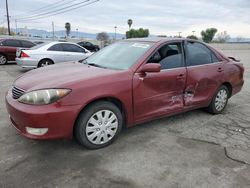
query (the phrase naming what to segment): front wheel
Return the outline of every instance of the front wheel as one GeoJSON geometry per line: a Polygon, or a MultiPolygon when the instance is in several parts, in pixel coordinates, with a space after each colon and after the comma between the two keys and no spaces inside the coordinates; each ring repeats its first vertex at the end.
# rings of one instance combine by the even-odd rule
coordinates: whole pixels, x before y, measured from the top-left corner
{"type": "Polygon", "coordinates": [[[76,123],[75,132],[75,136],[78,142],[86,147],[90,149],[98,149],[106,146],[112,143],[122,129],[122,124],[123,120],[122,115],[118,107],[112,103],[105,101],[101,101],[93,104],[89,106],[80,114],[78,119],[76,123]]]}
{"type": "Polygon", "coordinates": [[[224,85],[222,85],[217,92],[213,98],[207,110],[209,110],[207,111],[213,114],[218,114],[222,112],[225,108],[227,104],[229,96],[229,92],[228,88],[224,85]]]}

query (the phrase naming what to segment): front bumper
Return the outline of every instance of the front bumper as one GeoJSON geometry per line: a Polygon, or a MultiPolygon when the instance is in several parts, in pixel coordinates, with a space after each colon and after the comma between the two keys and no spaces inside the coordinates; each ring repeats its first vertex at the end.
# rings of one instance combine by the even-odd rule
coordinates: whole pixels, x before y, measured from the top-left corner
{"type": "Polygon", "coordinates": [[[38,65],[38,60],[29,58],[17,58],[15,59],[17,64],[18,65],[23,68],[36,68],[38,65]]]}
{"type": "Polygon", "coordinates": [[[47,105],[39,105],[41,106],[23,104],[12,98],[11,90],[9,90],[6,96],[6,107],[8,112],[10,116],[10,119],[15,128],[17,129],[20,134],[28,138],[35,139],[55,139],[64,138],[68,139],[72,138],[73,134],[73,129],[75,121],[81,109],[81,105],[63,106],[59,103],[54,103],[47,105]],[[27,128],[46,128],[49,130],[45,134],[41,135],[37,135],[31,134],[27,132],[27,128]]]}

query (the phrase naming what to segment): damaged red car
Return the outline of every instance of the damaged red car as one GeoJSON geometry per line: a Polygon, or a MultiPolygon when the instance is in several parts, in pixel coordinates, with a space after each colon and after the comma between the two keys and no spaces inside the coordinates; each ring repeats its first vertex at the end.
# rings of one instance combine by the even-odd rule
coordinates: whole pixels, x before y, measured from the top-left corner
{"type": "Polygon", "coordinates": [[[130,127],[151,120],[199,108],[206,108],[209,113],[220,114],[226,107],[228,99],[240,91],[244,83],[243,76],[244,70],[243,65],[233,58],[229,58],[207,45],[198,41],[186,39],[172,39],[146,38],[144,39],[133,39],[121,41],[106,47],[83,61],[50,66],[28,72],[15,80],[11,89],[6,94],[6,104],[12,124],[23,136],[34,139],[41,139],[76,138],[78,142],[88,148],[95,149],[106,146],[116,139],[123,127],[130,127]]]}

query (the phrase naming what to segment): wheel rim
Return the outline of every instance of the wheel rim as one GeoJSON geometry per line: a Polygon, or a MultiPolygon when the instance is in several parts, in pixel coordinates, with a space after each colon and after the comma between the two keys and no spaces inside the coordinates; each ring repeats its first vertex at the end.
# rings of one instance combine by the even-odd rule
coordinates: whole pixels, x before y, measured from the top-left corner
{"type": "Polygon", "coordinates": [[[226,90],[225,89],[221,89],[217,94],[215,100],[215,107],[217,111],[219,111],[223,110],[227,102],[228,95],[226,90]]]}
{"type": "Polygon", "coordinates": [[[0,64],[5,64],[7,59],[6,58],[5,56],[1,55],[0,56],[0,64]]]}
{"type": "Polygon", "coordinates": [[[50,65],[50,62],[48,61],[46,61],[42,63],[41,66],[42,67],[44,67],[50,65]]]}
{"type": "Polygon", "coordinates": [[[118,119],[117,117],[112,111],[108,110],[102,110],[97,112],[91,116],[87,123],[86,130],[86,135],[89,141],[94,144],[101,145],[99,144],[104,144],[111,140],[115,135],[117,131],[118,127],[118,119]]]}

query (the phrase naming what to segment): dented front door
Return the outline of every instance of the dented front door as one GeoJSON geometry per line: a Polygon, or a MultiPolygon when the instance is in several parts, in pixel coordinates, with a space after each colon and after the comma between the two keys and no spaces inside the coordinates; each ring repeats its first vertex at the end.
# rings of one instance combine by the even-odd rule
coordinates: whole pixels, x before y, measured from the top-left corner
{"type": "Polygon", "coordinates": [[[143,120],[148,118],[162,115],[166,114],[183,109],[184,104],[183,101],[183,93],[185,88],[186,76],[186,67],[181,67],[179,68],[166,70],[162,70],[158,73],[147,73],[147,75],[142,78],[139,72],[134,75],[133,82],[134,110],[135,120],[138,121],[143,120]]]}

